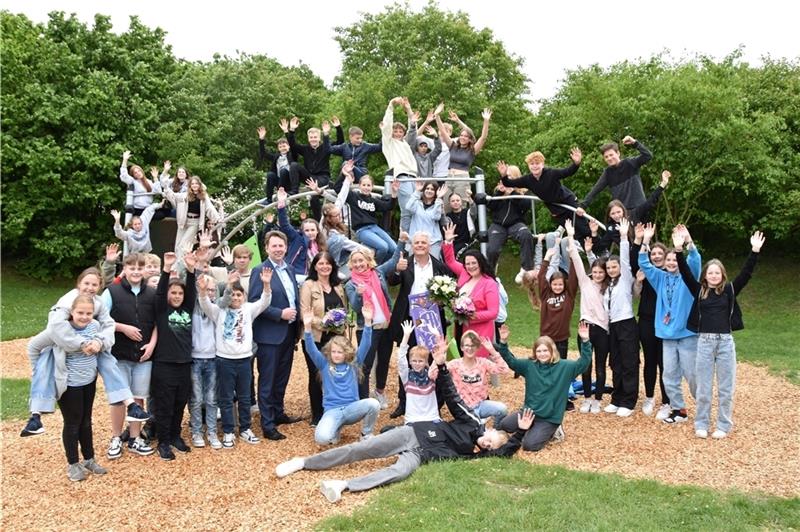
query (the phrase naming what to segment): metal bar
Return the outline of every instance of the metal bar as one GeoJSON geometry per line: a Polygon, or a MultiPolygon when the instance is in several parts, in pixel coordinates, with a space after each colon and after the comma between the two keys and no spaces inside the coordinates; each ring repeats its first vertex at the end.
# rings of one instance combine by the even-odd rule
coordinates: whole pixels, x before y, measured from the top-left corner
{"type": "MultiPolygon", "coordinates": [[[[544,203],[538,196],[532,195],[506,195],[502,196],[497,196],[487,197],[487,201],[497,201],[519,199],[529,199],[537,201],[541,201],[544,203]]],[[[603,230],[606,230],[606,226],[601,222],[587,213],[583,215],[586,219],[595,221],[603,230]]],[[[577,208],[566,204],[558,203],[551,203],[554,205],[562,207],[575,213],[577,208]]]]}
{"type": "MultiPolygon", "coordinates": [[[[482,203],[477,205],[478,221],[478,228],[479,234],[487,234],[488,226],[486,205],[482,203]]],[[[485,195],[485,177],[481,169],[480,173],[476,173],[474,181],[475,179],[476,196],[485,195]]],[[[481,252],[486,258],[488,250],[488,247],[486,242],[481,241],[480,246],[481,252]]]]}

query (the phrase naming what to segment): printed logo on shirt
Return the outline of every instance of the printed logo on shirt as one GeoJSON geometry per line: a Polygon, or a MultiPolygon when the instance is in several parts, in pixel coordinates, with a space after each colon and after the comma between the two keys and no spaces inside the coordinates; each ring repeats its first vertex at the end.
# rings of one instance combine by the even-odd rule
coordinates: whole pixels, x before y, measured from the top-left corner
{"type": "Polygon", "coordinates": [[[546,299],[546,304],[551,307],[556,308],[560,308],[562,304],[566,301],[566,296],[563,292],[562,294],[556,296],[552,296],[546,299]]]}
{"type": "Polygon", "coordinates": [[[376,208],[374,203],[361,200],[358,200],[357,203],[358,207],[362,210],[373,212],[374,212],[376,208]]]}
{"type": "Polygon", "coordinates": [[[437,436],[437,432],[433,430],[428,430],[428,437],[431,438],[436,438],[437,436]]]}
{"type": "Polygon", "coordinates": [[[232,341],[240,344],[244,342],[243,314],[234,310],[227,310],[223,324],[223,340],[228,341],[232,341]]]}
{"type": "Polygon", "coordinates": [[[181,310],[175,310],[168,315],[168,322],[170,329],[176,332],[181,331],[191,330],[192,324],[192,317],[188,312],[181,310]]]}
{"type": "Polygon", "coordinates": [[[479,374],[470,375],[462,374],[461,377],[462,382],[466,384],[474,384],[479,383],[483,380],[479,374]]]}

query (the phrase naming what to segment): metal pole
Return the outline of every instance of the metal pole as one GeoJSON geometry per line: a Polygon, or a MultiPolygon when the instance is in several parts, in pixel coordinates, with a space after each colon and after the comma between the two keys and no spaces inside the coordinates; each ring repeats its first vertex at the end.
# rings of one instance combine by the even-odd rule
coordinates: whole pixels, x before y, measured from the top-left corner
{"type": "MultiPolygon", "coordinates": [[[[126,194],[124,223],[123,227],[127,227],[133,215],[134,205],[133,203],[134,199],[134,188],[132,184],[127,187],[126,194]]],[[[128,245],[127,240],[123,240],[123,257],[128,256],[128,245]]]]}
{"type": "Polygon", "coordinates": [[[482,169],[475,167],[475,175],[476,197],[478,220],[478,235],[480,243],[480,248],[481,252],[485,257],[487,254],[487,229],[488,231],[486,204],[485,200],[486,196],[485,181],[485,176],[482,169]]]}

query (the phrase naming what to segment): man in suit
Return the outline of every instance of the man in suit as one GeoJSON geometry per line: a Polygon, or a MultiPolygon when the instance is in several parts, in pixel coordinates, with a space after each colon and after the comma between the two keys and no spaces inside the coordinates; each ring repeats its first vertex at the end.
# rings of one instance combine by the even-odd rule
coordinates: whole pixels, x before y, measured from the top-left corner
{"type": "MultiPolygon", "coordinates": [[[[403,337],[402,322],[406,320],[411,320],[408,295],[422,293],[427,291],[426,285],[431,278],[438,275],[454,276],[448,267],[441,261],[430,255],[430,235],[422,230],[412,235],[412,259],[403,258],[399,261],[395,272],[390,273],[387,280],[390,285],[401,285],[391,316],[388,337],[399,344],[403,337]]],[[[401,383],[398,394],[399,404],[395,410],[390,414],[391,418],[401,417],[405,412],[405,391],[401,383]]],[[[443,328],[446,328],[446,322],[444,308],[440,308],[440,317],[443,328]]],[[[416,339],[413,334],[409,340],[410,347],[416,345],[416,339]]]]}
{"type": "Polygon", "coordinates": [[[292,269],[284,260],[287,248],[287,237],[281,231],[269,231],[263,239],[268,259],[252,270],[248,293],[253,295],[261,294],[263,287],[260,278],[260,273],[263,268],[270,268],[274,272],[271,280],[272,300],[270,304],[253,322],[253,338],[257,345],[258,381],[258,403],[263,434],[269,440],[286,439],[284,435],[277,430],[277,425],[297,422],[298,418],[289,417],[284,411],[284,398],[291,371],[294,349],[298,334],[298,325],[299,292],[292,269]]]}

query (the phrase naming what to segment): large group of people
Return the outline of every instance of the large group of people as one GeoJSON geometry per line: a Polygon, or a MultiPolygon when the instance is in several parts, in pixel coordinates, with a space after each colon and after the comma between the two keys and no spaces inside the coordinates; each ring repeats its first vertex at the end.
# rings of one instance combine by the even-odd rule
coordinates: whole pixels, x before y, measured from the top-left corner
{"type": "Polygon", "coordinates": [[[102,265],[82,271],[74,288],[52,307],[47,328],[28,343],[32,369],[30,416],[22,436],[44,432],[41,415],[61,407],[68,479],[76,482],[108,470],[95,460],[91,416],[97,373],[103,378],[111,413],[111,437],[105,457],[113,462],[127,452],[169,461],[193,448],[232,449],[238,444],[286,439],[279,427],[302,420],[286,411],[285,396],[298,343],[307,367],[308,419],[322,453],[286,461],[275,468],[279,478],[303,469],[320,470],[363,459],[398,455],[396,464],[357,479],[323,481],[322,494],[335,503],[345,490],[360,491],[406,478],[421,464],[436,459],[510,456],[518,450],[539,451],[552,439],[562,440],[565,411],[576,409],[569,397],[580,375],[580,413],[632,416],[640,400],[640,343],[644,354],[642,413],[672,425],[689,419],[682,380],[697,403],[694,426],[697,438],[725,438],[732,430],[736,359],[732,331],[744,327],[737,299],[750,277],[765,237],[758,231],[750,237],[751,253],[741,273],[731,281],[719,260],[703,262],[687,228],[678,224],[667,243],[658,243],[650,215],[672,176],[666,170],[649,198],[644,195],[640,170],[653,157],[647,147],[629,136],[621,140],[640,154],[622,159],[618,144],[605,144],[599,149],[608,167],[582,202],[563,182],[579,171],[583,152],[572,148],[568,168],[550,168],[538,150],[526,156],[527,175],[502,161],[497,164],[499,183],[489,199],[488,257],[476,247],[469,169],[488,140],[491,111],[485,108],[479,137],[452,110],[448,115],[461,132],[442,120],[443,104],[430,111],[422,124],[406,97],[388,101],[377,144],[366,142],[361,128],[349,127],[347,142],[338,117],[307,130],[308,145],[297,141],[298,118],[282,119],[274,153],[267,148],[265,127],[257,128],[260,160],[266,167],[264,205],[275,202],[278,217],[268,216],[259,241],[265,259],[251,270],[252,252],[246,245],[218,246],[212,229],[225,219],[225,208],[213,199],[200,178],[181,166],[171,178],[169,160],[148,175],[124,153],[119,178],[135,192],[129,222],[122,228],[119,211],[112,210],[113,232],[125,246],[109,245],[102,265]],[[509,349],[508,296],[496,268],[508,237],[520,243],[520,269],[513,281],[526,287],[540,315],[539,335],[529,355],[517,357],[509,349]],[[421,320],[412,302],[428,293],[432,278],[451,277],[462,308],[455,324],[441,302],[430,320],[421,320]],[[150,222],[170,215],[177,220],[174,250],[155,256],[150,239],[150,222]],[[525,193],[536,194],[552,214],[553,232],[532,235],[527,222],[530,206],[525,193]],[[490,399],[492,387],[510,374],[525,379],[525,393],[516,406],[490,399]],[[381,198],[367,169],[368,156],[381,152],[392,176],[381,198]],[[287,208],[303,185],[313,192],[310,213],[295,228],[287,208]],[[605,187],[612,193],[605,232],[584,210],[605,187]],[[578,359],[567,358],[574,306],[579,306],[578,359]],[[404,424],[386,426],[376,435],[378,413],[393,406],[390,418],[404,417],[404,424]],[[339,447],[343,426],[360,424],[360,440],[339,447]],[[386,394],[394,354],[399,382],[397,399],[386,394]],[[719,404],[717,423],[712,423],[710,409],[715,374],[719,404]],[[188,406],[190,443],[183,440],[183,417],[188,406]],[[436,326],[433,344],[415,333],[436,326]],[[391,214],[399,206],[399,232],[392,231],[391,214]],[[403,107],[408,122],[395,121],[394,110],[403,107]],[[609,363],[613,373],[609,401],[606,372],[609,363]],[[342,164],[332,173],[331,156],[341,157],[342,164]],[[656,412],[655,385],[660,382],[660,407],[656,412]],[[445,404],[453,420],[441,416],[445,404]],[[398,286],[394,302],[389,287],[398,286]]]}

